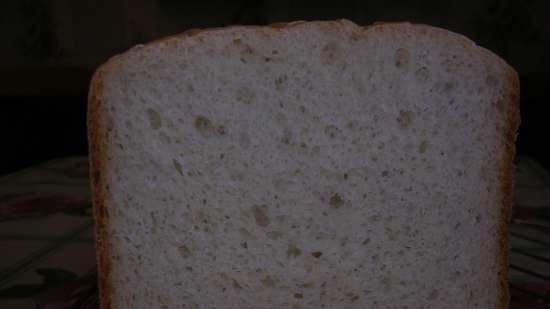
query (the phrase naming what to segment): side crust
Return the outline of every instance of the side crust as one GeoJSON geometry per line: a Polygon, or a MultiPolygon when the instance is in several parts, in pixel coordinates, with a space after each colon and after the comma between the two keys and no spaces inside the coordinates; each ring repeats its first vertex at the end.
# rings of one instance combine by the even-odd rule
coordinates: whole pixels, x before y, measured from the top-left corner
{"type": "Polygon", "coordinates": [[[108,309],[112,308],[112,289],[110,252],[110,240],[108,228],[109,224],[109,215],[106,203],[108,187],[105,177],[104,172],[106,168],[107,146],[106,138],[107,133],[106,126],[104,119],[105,115],[102,110],[103,106],[103,74],[100,68],[94,75],[92,79],[88,100],[88,130],[91,186],[92,190],[93,210],[95,222],[96,256],[98,277],[99,297],[101,304],[101,308],[108,309]]]}
{"type": "Polygon", "coordinates": [[[513,162],[515,155],[515,143],[520,122],[519,100],[520,90],[519,78],[516,72],[511,68],[509,68],[508,75],[508,94],[502,99],[505,107],[503,116],[505,117],[505,125],[502,130],[502,141],[504,145],[504,150],[500,165],[500,180],[502,198],[501,215],[499,222],[499,233],[500,237],[499,242],[499,278],[500,308],[504,309],[508,309],[510,298],[508,282],[509,262],[509,229],[513,199],[513,162]]]}

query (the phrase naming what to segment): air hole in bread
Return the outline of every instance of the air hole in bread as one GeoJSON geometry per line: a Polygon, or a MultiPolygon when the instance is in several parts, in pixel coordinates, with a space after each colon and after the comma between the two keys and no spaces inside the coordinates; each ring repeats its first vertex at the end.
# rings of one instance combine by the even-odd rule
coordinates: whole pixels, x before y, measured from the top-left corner
{"type": "Polygon", "coordinates": [[[403,48],[400,48],[395,51],[394,59],[394,63],[396,67],[400,68],[405,67],[408,65],[410,56],[408,50],[403,48]]]}
{"type": "Polygon", "coordinates": [[[154,129],[159,129],[162,125],[162,120],[159,113],[155,110],[151,108],[148,108],[146,111],[150,126],[154,129]]]}

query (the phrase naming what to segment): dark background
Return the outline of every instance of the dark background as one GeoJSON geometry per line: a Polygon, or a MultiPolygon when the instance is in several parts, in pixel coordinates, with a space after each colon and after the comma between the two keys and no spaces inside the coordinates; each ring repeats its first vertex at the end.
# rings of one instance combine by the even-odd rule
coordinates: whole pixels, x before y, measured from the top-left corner
{"type": "Polygon", "coordinates": [[[192,28],[246,24],[267,24],[280,21],[337,19],[346,18],[363,25],[379,21],[410,21],[442,27],[465,35],[501,56],[519,72],[521,83],[521,107],[522,121],[518,144],[518,154],[531,156],[550,168],[550,151],[545,147],[547,142],[546,133],[550,131],[549,107],[550,66],[550,0],[463,0],[459,1],[421,0],[398,1],[392,0],[321,1],[277,0],[236,1],[110,0],[1,0],[0,5],[0,98],[0,136],[3,148],[0,160],[0,174],[6,174],[26,166],[62,156],[87,154],[86,127],[86,99],[89,81],[94,69],[109,57],[134,45],[192,28]]]}

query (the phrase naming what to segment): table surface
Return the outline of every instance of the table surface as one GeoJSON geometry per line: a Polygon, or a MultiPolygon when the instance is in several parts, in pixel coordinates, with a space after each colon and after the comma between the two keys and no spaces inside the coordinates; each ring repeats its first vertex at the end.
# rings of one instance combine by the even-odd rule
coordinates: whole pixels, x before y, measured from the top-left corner
{"type": "MultiPolygon", "coordinates": [[[[92,218],[88,176],[88,162],[86,157],[71,157],[52,161],[0,178],[0,308],[13,308],[28,309],[97,308],[97,296],[92,218]]],[[[550,276],[550,202],[550,173],[528,157],[519,157],[516,163],[516,177],[514,219],[511,228],[512,235],[511,268],[510,277],[512,284],[512,308],[548,308],[540,298],[546,295],[550,298],[550,281],[540,277],[550,276]],[[539,299],[535,299],[533,292],[539,295],[539,299]]]]}

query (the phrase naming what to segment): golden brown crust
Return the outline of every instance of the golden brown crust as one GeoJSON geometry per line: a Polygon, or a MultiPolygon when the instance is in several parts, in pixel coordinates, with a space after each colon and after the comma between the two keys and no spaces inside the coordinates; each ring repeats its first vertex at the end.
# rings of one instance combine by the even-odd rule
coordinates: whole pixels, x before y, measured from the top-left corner
{"type": "Polygon", "coordinates": [[[516,133],[520,123],[519,104],[520,85],[517,74],[512,68],[508,68],[508,94],[503,98],[506,109],[504,114],[505,120],[505,125],[502,131],[502,138],[504,145],[504,151],[500,166],[500,181],[502,197],[501,212],[501,216],[499,222],[498,232],[500,237],[499,242],[499,270],[498,274],[499,278],[500,308],[505,309],[509,309],[509,291],[508,280],[509,258],[509,228],[513,198],[513,162],[515,154],[515,149],[516,133]]]}
{"type": "Polygon", "coordinates": [[[90,165],[90,172],[93,201],[93,208],[95,223],[96,253],[98,274],[99,297],[101,301],[101,308],[106,309],[112,308],[111,299],[112,289],[110,252],[110,245],[108,228],[109,224],[109,215],[106,206],[106,202],[107,186],[104,173],[106,161],[106,141],[105,136],[107,133],[102,111],[103,105],[103,83],[102,70],[98,70],[94,75],[91,83],[88,101],[88,129],[90,165]]]}
{"type": "MultiPolygon", "coordinates": [[[[208,32],[225,31],[232,29],[240,29],[238,28],[247,29],[270,30],[275,31],[283,29],[287,29],[291,27],[306,23],[305,21],[295,21],[293,22],[278,22],[270,24],[265,26],[246,25],[236,25],[224,27],[214,27],[201,29],[199,28],[189,29],[183,32],[169,36],[154,40],[143,45],[144,46],[150,46],[154,45],[158,43],[165,43],[170,41],[174,39],[185,37],[191,37],[208,32]]],[[[341,22],[342,20],[338,21],[332,21],[335,22],[341,22]]]]}

